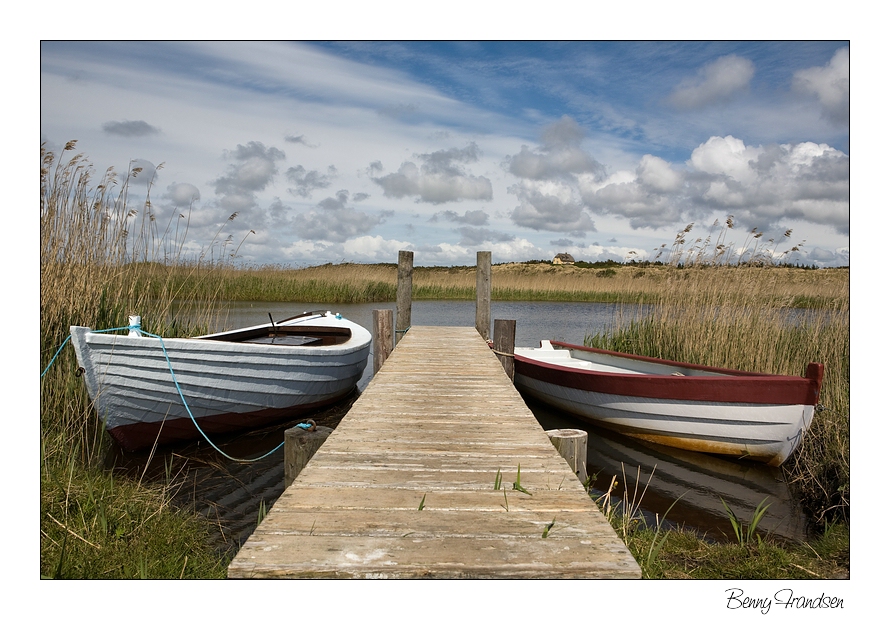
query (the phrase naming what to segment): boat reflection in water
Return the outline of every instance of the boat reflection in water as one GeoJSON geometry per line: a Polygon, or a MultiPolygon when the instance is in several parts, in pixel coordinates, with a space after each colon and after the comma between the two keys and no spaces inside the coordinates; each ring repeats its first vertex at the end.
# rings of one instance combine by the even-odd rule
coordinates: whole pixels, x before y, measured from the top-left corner
{"type": "Polygon", "coordinates": [[[667,521],[670,525],[692,528],[717,541],[736,541],[723,500],[746,528],[759,504],[765,499],[769,507],[755,530],[762,535],[769,534],[778,539],[802,541],[807,539],[808,521],[783,478],[781,469],[754,462],[747,462],[637,441],[588,424],[573,416],[526,398],[526,402],[544,429],[571,428],[581,429],[588,432],[587,471],[595,479],[591,486],[593,498],[601,497],[608,491],[613,479],[619,484],[611,494],[613,502],[623,499],[626,493],[631,502],[637,496],[644,519],[652,526],[667,513],[667,521]]]}

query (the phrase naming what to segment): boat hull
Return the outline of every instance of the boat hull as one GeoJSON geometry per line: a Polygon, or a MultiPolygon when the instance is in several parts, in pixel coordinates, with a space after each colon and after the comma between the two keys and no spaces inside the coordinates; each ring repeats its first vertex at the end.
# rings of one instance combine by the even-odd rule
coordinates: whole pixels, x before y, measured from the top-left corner
{"type": "Polygon", "coordinates": [[[570,359],[556,365],[553,350],[536,353],[536,349],[517,349],[515,359],[515,386],[524,394],[614,431],[642,440],[682,449],[749,459],[780,466],[800,444],[813,418],[821,384],[821,365],[812,364],[810,377],[788,377],[723,370],[674,362],[654,361],[620,353],[612,353],[552,342],[555,351],[569,354],[570,359]]]}
{"type": "MultiPolygon", "coordinates": [[[[346,331],[348,342],[323,346],[293,346],[225,340],[239,331],[200,338],[164,339],[163,344],[155,337],[95,333],[84,327],[71,327],[72,340],[90,398],[111,436],[126,450],[136,450],[160,444],[259,426],[338,401],[352,393],[365,368],[370,350],[370,332],[353,323],[327,314],[305,322],[307,330],[346,331]]],[[[240,330],[253,337],[265,328],[274,329],[274,324],[240,330]]]]}

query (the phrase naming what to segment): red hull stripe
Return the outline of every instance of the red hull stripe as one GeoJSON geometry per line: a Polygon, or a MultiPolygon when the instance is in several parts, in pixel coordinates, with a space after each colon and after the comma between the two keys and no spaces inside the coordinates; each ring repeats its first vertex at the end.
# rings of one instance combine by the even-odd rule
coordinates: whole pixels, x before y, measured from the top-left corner
{"type": "MultiPolygon", "coordinates": [[[[770,375],[719,369],[685,363],[656,360],[651,362],[696,369],[704,369],[725,374],[726,377],[675,376],[614,374],[553,365],[515,355],[515,369],[517,373],[532,379],[573,389],[619,396],[692,401],[758,404],[816,405],[821,385],[821,369],[817,378],[770,375]]],[[[555,342],[551,342],[554,347],[560,346],[638,359],[635,355],[605,351],[555,342]]]]}
{"type": "MultiPolygon", "coordinates": [[[[160,445],[202,438],[191,419],[186,417],[166,420],[162,423],[136,423],[115,427],[107,431],[124,450],[133,451],[145,449],[156,443],[160,445]]],[[[346,397],[342,396],[327,401],[281,409],[272,409],[245,414],[229,413],[195,419],[205,434],[211,435],[261,427],[311,410],[330,405],[346,397]]]]}

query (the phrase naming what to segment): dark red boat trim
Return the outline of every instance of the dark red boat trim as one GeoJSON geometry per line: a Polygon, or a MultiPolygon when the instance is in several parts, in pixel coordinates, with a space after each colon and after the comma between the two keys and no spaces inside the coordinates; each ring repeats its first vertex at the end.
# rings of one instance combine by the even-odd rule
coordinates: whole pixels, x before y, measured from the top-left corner
{"type": "Polygon", "coordinates": [[[650,358],[552,341],[554,347],[570,348],[679,367],[717,372],[726,376],[673,376],[616,374],[559,366],[515,355],[515,373],[533,379],[573,389],[621,396],[696,401],[759,404],[793,404],[816,405],[821,387],[823,365],[811,363],[807,370],[807,377],[782,376],[714,368],[699,365],[650,358]]]}
{"type": "MultiPolygon", "coordinates": [[[[155,442],[159,445],[188,440],[203,439],[190,418],[186,417],[167,420],[163,423],[135,423],[116,427],[108,430],[113,439],[126,451],[136,451],[151,447],[155,442]]],[[[270,409],[259,412],[245,413],[229,413],[195,419],[206,435],[216,435],[240,430],[257,428],[323,407],[333,404],[349,395],[351,391],[344,395],[314,404],[301,405],[280,409],[270,409]]]]}

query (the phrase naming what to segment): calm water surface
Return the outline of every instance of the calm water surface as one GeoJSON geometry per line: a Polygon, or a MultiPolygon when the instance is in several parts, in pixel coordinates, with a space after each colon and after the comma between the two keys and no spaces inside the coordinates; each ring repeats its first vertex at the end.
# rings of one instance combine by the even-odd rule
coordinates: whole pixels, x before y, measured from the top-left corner
{"type": "MultiPolygon", "coordinates": [[[[528,400],[529,406],[544,429],[579,427],[588,432],[588,474],[594,479],[592,495],[603,496],[615,480],[618,484],[611,494],[613,501],[630,499],[650,524],[667,514],[668,524],[688,526],[719,541],[733,536],[721,499],[746,523],[764,497],[771,504],[758,529],[784,539],[805,540],[808,523],[779,469],[646,444],[593,427],[561,412],[528,400]]],[[[201,512],[219,522],[216,544],[225,551],[236,550],[255,528],[258,513],[268,509],[283,491],[283,456],[282,449],[254,464],[233,463],[204,443],[171,447],[149,458],[144,454],[131,455],[116,451],[110,454],[110,465],[140,476],[147,467],[168,477],[172,472],[181,484],[180,500],[196,506],[201,512]]],[[[621,321],[627,322],[638,314],[638,307],[593,303],[491,302],[492,319],[516,320],[516,346],[537,346],[542,338],[582,344],[586,335],[607,332],[621,321]]],[[[395,309],[395,303],[328,305],[308,303],[239,302],[228,305],[222,330],[265,323],[270,315],[277,321],[309,310],[330,310],[371,329],[374,309],[395,309]]],[[[412,326],[475,326],[475,301],[415,301],[412,306],[412,326]]],[[[219,440],[216,445],[231,456],[248,459],[265,454],[283,442],[283,431],[300,420],[296,420],[219,440]]],[[[319,425],[335,427],[355,398],[312,416],[319,425]]],[[[357,396],[373,377],[371,359],[359,385],[357,396]]]]}
{"type": "MultiPolygon", "coordinates": [[[[542,339],[555,340],[578,344],[583,344],[585,335],[605,332],[611,329],[617,318],[627,319],[635,315],[638,308],[612,304],[590,303],[520,302],[491,302],[492,319],[516,320],[516,346],[538,346],[542,339]]],[[[277,321],[303,312],[315,310],[329,310],[336,312],[370,330],[373,324],[373,310],[397,310],[395,302],[331,305],[308,303],[233,302],[229,305],[223,329],[261,324],[269,321],[269,313],[277,321]]],[[[416,301],[412,303],[411,324],[421,326],[475,326],[475,301],[416,301]]],[[[363,390],[372,376],[373,361],[368,366],[358,388],[363,390]]]]}

